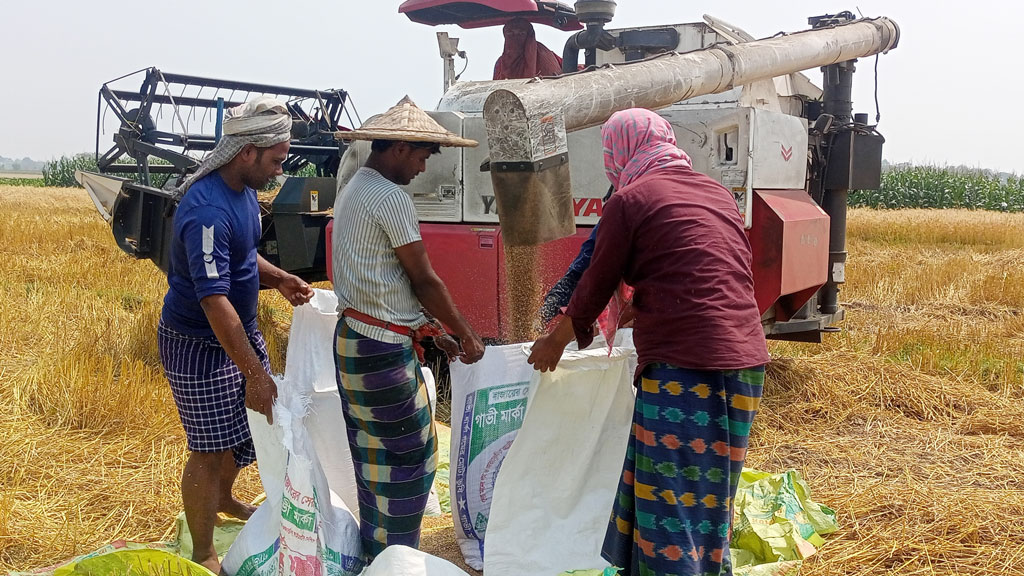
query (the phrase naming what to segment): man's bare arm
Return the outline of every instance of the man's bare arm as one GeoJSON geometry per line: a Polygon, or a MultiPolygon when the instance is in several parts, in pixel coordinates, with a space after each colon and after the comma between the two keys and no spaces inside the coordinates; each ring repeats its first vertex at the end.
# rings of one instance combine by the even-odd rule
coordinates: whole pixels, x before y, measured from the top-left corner
{"type": "Polygon", "coordinates": [[[483,356],[484,349],[483,344],[479,337],[457,309],[445,285],[434,271],[421,240],[394,249],[396,254],[410,280],[414,292],[428,312],[447,326],[460,338],[463,348],[462,360],[467,363],[475,362],[483,356]]]}
{"type": "Polygon", "coordinates": [[[277,396],[277,386],[264,368],[249,340],[238,314],[226,296],[218,294],[205,297],[200,302],[208,320],[219,342],[233,362],[237,365],[246,378],[246,394],[245,403],[247,407],[263,414],[268,418],[268,422],[272,423],[272,405],[277,396]]]}
{"type": "Polygon", "coordinates": [[[306,303],[313,297],[314,293],[311,287],[300,278],[272,265],[262,257],[258,255],[257,260],[259,277],[261,285],[276,289],[295,307],[306,303]]]}

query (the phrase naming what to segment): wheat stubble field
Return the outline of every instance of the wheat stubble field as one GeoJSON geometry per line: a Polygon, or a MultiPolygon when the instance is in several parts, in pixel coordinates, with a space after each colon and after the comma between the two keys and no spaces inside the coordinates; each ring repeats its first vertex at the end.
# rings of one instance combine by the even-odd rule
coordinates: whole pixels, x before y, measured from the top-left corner
{"type": "MultiPolygon", "coordinates": [[[[839,510],[840,530],[804,565],[803,574],[1014,574],[1024,570],[1024,254],[1024,216],[960,210],[857,211],[850,213],[848,282],[840,296],[848,311],[843,330],[820,345],[773,343],[764,403],[755,425],[748,465],[768,471],[799,470],[812,488],[814,499],[839,510]]],[[[184,439],[157,358],[154,334],[166,281],[151,264],[122,255],[82,189],[0,187],[0,572],[49,565],[120,538],[142,541],[160,540],[181,508],[177,484],[185,456],[184,439]]],[[[260,317],[277,371],[283,369],[290,310],[285,301],[264,295],[260,317]]],[[[252,499],[261,491],[256,473],[248,469],[240,481],[241,496],[252,499]]]]}

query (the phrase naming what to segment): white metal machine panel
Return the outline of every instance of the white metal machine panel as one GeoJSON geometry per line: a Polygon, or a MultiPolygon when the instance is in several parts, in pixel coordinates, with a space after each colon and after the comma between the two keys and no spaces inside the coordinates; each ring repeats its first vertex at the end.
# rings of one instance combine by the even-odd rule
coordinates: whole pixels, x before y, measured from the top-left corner
{"type": "Polygon", "coordinates": [[[464,159],[464,175],[465,193],[463,199],[463,212],[465,221],[473,223],[498,223],[497,209],[489,172],[481,172],[480,167],[488,157],[489,151],[484,121],[481,115],[475,115],[464,118],[463,136],[479,142],[479,147],[463,149],[464,159]]]}
{"type": "Polygon", "coordinates": [[[754,109],[752,113],[753,127],[751,149],[752,166],[751,170],[753,175],[751,186],[758,189],[804,189],[806,185],[808,138],[808,125],[806,120],[800,117],[754,109]]]}
{"type": "Polygon", "coordinates": [[[695,171],[705,174],[719,182],[733,193],[741,213],[746,217],[749,212],[752,199],[749,193],[749,175],[750,109],[731,108],[684,109],[674,107],[661,111],[662,115],[673,125],[678,144],[690,157],[695,171]]]}
{"type": "Polygon", "coordinates": [[[801,189],[805,187],[806,173],[807,123],[803,118],[751,108],[722,108],[694,109],[679,106],[664,110],[660,113],[673,125],[679,146],[690,155],[694,169],[715,179],[732,192],[749,228],[753,189],[801,189]]]}
{"type": "MultiPolygon", "coordinates": [[[[594,127],[568,134],[569,158],[577,225],[596,225],[602,210],[601,200],[605,195],[610,185],[604,172],[600,127],[594,127]]],[[[465,193],[463,199],[464,221],[474,223],[499,223],[490,174],[479,170],[480,166],[488,156],[486,133],[483,118],[479,116],[468,116],[464,118],[463,136],[481,142],[478,148],[464,148],[464,175],[465,193]]],[[[429,220],[421,215],[421,220],[429,220]]]]}
{"type": "MultiPolygon", "coordinates": [[[[427,162],[428,170],[418,176],[407,186],[403,187],[412,197],[420,220],[427,222],[462,222],[462,217],[464,192],[463,187],[464,157],[461,149],[452,147],[443,147],[441,153],[430,157],[427,162]]],[[[442,126],[458,135],[462,135],[463,115],[456,112],[429,112],[430,116],[442,126]]]]}
{"type": "MultiPolygon", "coordinates": [[[[679,146],[690,155],[695,170],[711,176],[732,192],[749,227],[753,189],[803,189],[806,177],[807,124],[803,118],[752,108],[717,108],[698,109],[680,105],[659,112],[673,125],[679,146]]],[[[604,170],[599,126],[569,134],[570,165],[577,225],[594,225],[602,212],[602,200],[609,186],[604,170]]],[[[464,221],[476,223],[499,223],[489,172],[479,172],[479,165],[488,157],[483,119],[472,115],[464,119],[463,136],[480,141],[479,148],[464,149],[464,171],[465,192],[463,199],[464,221]]],[[[421,220],[432,221],[422,212],[421,220]]]]}

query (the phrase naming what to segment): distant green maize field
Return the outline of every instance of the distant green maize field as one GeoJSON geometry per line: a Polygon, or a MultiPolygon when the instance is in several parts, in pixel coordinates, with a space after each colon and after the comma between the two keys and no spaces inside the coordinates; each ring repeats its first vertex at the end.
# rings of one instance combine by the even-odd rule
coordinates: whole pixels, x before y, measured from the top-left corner
{"type": "Polygon", "coordinates": [[[960,208],[1014,212],[1024,211],[1024,179],[1016,175],[1006,176],[983,170],[930,166],[900,166],[885,171],[882,176],[882,186],[880,190],[851,192],[849,202],[851,206],[891,209],[910,208],[960,208]]]}

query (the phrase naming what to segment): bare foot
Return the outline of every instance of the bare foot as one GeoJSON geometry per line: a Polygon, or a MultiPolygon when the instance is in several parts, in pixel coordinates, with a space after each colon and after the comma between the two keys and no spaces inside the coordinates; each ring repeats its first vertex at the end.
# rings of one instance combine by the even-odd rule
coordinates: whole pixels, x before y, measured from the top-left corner
{"type": "Polygon", "coordinates": [[[232,497],[225,503],[221,505],[219,512],[223,513],[234,518],[242,520],[248,520],[256,510],[255,506],[241,502],[232,497]]]}
{"type": "Polygon", "coordinates": [[[211,572],[218,575],[221,573],[221,565],[216,555],[201,561],[193,557],[193,562],[201,565],[206,568],[211,572]]]}

